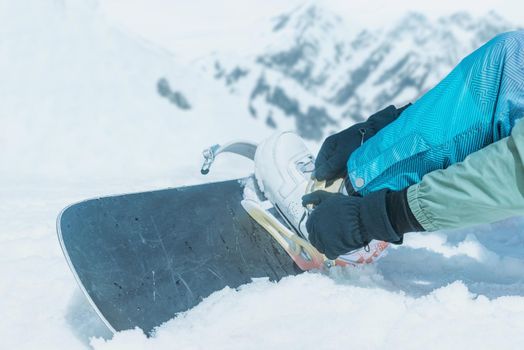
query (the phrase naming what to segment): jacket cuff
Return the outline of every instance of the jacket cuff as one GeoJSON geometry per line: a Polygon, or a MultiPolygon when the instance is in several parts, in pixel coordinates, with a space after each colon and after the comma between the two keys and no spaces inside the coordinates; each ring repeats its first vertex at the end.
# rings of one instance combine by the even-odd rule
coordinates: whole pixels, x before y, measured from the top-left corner
{"type": "Polygon", "coordinates": [[[415,218],[425,231],[437,231],[438,229],[435,225],[433,221],[430,217],[426,212],[420,200],[420,188],[419,184],[410,186],[407,190],[407,199],[408,205],[415,218]]]}
{"type": "Polygon", "coordinates": [[[407,188],[401,191],[389,191],[386,196],[387,213],[392,226],[398,234],[402,234],[410,232],[416,232],[425,231],[414,215],[408,204],[407,195],[407,188]]]}
{"type": "Polygon", "coordinates": [[[365,233],[368,238],[376,239],[388,242],[401,244],[403,235],[396,232],[391,224],[387,213],[386,202],[386,195],[388,191],[387,188],[379,191],[371,193],[363,198],[360,212],[361,218],[365,233]]]}

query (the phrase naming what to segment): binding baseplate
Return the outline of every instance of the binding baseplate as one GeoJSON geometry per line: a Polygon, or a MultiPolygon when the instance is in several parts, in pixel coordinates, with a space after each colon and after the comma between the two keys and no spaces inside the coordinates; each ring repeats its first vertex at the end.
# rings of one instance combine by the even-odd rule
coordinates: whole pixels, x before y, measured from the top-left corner
{"type": "MultiPolygon", "coordinates": [[[[264,208],[263,203],[255,199],[246,198],[240,203],[248,214],[258,223],[279,243],[295,262],[299,268],[305,271],[316,269],[325,269],[337,265],[342,267],[349,263],[340,259],[330,260],[322,254],[306,240],[285,225],[266,209],[264,208]]],[[[335,182],[331,187],[326,187],[317,182],[312,180],[308,185],[308,189],[315,188],[337,193],[343,184],[342,180],[335,182]]]]}

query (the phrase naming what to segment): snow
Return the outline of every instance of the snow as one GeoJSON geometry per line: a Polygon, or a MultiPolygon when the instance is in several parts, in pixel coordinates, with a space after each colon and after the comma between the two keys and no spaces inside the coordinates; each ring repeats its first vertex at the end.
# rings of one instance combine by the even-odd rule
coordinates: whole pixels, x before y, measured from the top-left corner
{"type": "Polygon", "coordinates": [[[152,339],[148,340],[138,330],[123,332],[114,337],[110,343],[95,339],[92,343],[96,349],[112,349],[116,347],[131,349],[152,349],[167,348],[175,344],[184,349],[204,349],[212,345],[212,349],[265,349],[269,348],[290,349],[314,348],[319,349],[338,349],[350,346],[361,349],[389,348],[418,349],[496,348],[510,339],[515,344],[524,341],[524,336],[519,331],[524,325],[524,321],[518,315],[524,311],[524,299],[515,297],[509,297],[493,300],[472,295],[463,283],[456,282],[420,298],[414,298],[401,293],[389,292],[368,282],[369,286],[347,285],[347,277],[329,277],[311,273],[296,277],[286,278],[277,284],[259,280],[245,286],[238,291],[226,289],[214,294],[190,312],[165,324],[152,339]],[[494,320],[503,323],[504,327],[493,327],[494,320]]]}
{"type": "Polygon", "coordinates": [[[152,172],[167,176],[181,172],[186,165],[197,166],[201,159],[200,152],[214,142],[224,142],[239,136],[258,141],[265,134],[254,128],[251,120],[245,117],[244,106],[238,106],[230,96],[200,72],[181,67],[170,53],[143,40],[131,37],[108,25],[88,1],[33,1],[33,10],[23,17],[9,15],[23,12],[25,7],[22,2],[2,1],[7,10],[0,13],[0,22],[6,34],[1,42],[2,61],[0,65],[3,127],[0,141],[3,147],[2,162],[11,166],[2,169],[2,175],[18,182],[23,178],[44,178],[54,181],[67,179],[84,180],[130,177],[139,179],[152,172]],[[189,111],[179,110],[166,100],[159,98],[156,87],[157,81],[166,76],[174,89],[182,91],[194,108],[189,111]],[[226,119],[228,127],[222,127],[226,119]]]}
{"type": "Polygon", "coordinates": [[[55,232],[55,219],[60,210],[72,202],[101,195],[148,190],[246,176],[251,170],[251,163],[236,156],[218,158],[208,178],[199,175],[202,148],[239,138],[258,141],[272,132],[245,116],[245,106],[201,71],[180,62],[178,55],[112,24],[95,1],[69,0],[0,0],[0,217],[0,311],[0,348],[13,349],[242,349],[329,349],[340,348],[467,349],[520,348],[524,342],[524,219],[519,219],[461,231],[409,235],[403,246],[395,247],[375,265],[357,269],[333,269],[329,274],[307,273],[275,283],[261,279],[235,290],[227,288],[210,296],[197,306],[161,326],[153,337],[147,338],[137,329],[110,335],[84,300],[61,252],[55,232]],[[168,78],[173,88],[181,91],[195,108],[188,111],[178,109],[157,94],[156,83],[160,77],[168,78]]]}

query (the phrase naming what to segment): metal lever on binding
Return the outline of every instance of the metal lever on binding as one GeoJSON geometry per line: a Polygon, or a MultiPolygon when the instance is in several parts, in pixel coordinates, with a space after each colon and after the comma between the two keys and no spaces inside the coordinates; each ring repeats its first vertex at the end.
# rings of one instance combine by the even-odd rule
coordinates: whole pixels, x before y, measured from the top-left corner
{"type": "Polygon", "coordinates": [[[215,159],[216,155],[216,151],[220,148],[220,145],[216,144],[206,149],[202,152],[204,158],[204,162],[201,169],[201,174],[205,175],[209,173],[210,168],[215,159]]]}
{"type": "Polygon", "coordinates": [[[257,145],[253,143],[245,141],[235,141],[227,144],[223,146],[216,144],[208,148],[203,151],[204,162],[201,169],[201,174],[205,175],[209,173],[211,165],[212,165],[218,155],[222,153],[232,153],[240,155],[252,160],[253,160],[256,152],[257,145]]]}

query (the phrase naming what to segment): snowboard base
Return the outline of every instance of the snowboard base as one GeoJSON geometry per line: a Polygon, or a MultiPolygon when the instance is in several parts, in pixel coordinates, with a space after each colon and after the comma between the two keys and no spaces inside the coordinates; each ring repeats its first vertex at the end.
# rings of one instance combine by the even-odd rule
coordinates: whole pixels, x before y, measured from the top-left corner
{"type": "Polygon", "coordinates": [[[58,216],[57,229],[60,243],[68,263],[82,290],[94,308],[112,332],[138,327],[148,334],[156,327],[172,318],[178,313],[192,308],[209,295],[228,286],[234,289],[256,278],[266,277],[276,281],[284,277],[302,272],[279,243],[242,209],[244,179],[186,187],[92,199],[69,206],[58,216]]]}

